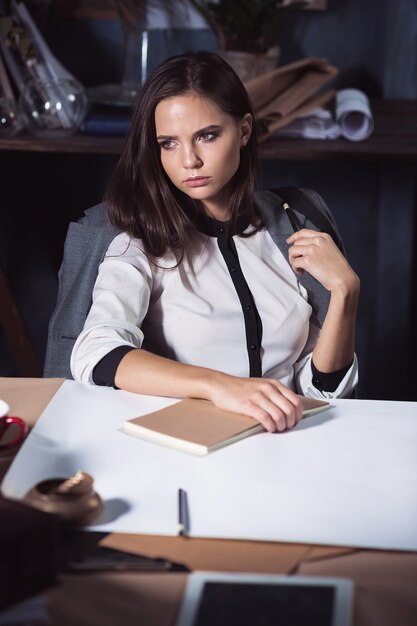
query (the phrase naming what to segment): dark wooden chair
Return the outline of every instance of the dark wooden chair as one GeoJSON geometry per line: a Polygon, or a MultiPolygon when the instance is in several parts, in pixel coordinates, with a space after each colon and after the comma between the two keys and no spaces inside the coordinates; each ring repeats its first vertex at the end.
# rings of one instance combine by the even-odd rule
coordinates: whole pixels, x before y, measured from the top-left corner
{"type": "Polygon", "coordinates": [[[42,377],[42,372],[41,367],[35,353],[11,292],[6,277],[0,268],[0,325],[3,329],[17,367],[21,375],[25,377],[42,377]]]}

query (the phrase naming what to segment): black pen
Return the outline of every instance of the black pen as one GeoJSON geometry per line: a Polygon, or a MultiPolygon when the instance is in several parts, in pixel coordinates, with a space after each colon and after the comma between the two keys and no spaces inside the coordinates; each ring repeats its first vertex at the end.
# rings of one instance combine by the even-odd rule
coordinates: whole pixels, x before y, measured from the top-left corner
{"type": "Polygon", "coordinates": [[[178,534],[181,536],[186,536],[188,530],[187,517],[188,519],[187,510],[187,496],[185,491],[181,487],[178,491],[178,534]]]}
{"type": "Polygon", "coordinates": [[[295,232],[299,230],[300,230],[300,225],[297,218],[294,213],[292,209],[287,202],[283,202],[283,207],[288,217],[294,231],[295,232]]]}

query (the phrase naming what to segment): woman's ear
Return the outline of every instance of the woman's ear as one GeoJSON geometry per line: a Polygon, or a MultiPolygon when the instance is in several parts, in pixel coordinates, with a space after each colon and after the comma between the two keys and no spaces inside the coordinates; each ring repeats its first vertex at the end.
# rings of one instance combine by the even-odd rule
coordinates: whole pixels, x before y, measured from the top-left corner
{"type": "Polygon", "coordinates": [[[251,135],[252,131],[253,118],[251,114],[247,112],[243,117],[240,123],[240,143],[241,149],[245,147],[251,135]]]}

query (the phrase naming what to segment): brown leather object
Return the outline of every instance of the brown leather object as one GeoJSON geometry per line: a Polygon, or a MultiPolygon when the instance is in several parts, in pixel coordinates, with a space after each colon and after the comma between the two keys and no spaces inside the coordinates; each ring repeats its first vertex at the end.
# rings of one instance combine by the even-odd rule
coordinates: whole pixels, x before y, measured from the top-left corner
{"type": "Polygon", "coordinates": [[[58,564],[59,550],[59,524],[56,516],[36,510],[20,503],[0,496],[0,608],[6,607],[40,592],[54,584],[58,564]]]}

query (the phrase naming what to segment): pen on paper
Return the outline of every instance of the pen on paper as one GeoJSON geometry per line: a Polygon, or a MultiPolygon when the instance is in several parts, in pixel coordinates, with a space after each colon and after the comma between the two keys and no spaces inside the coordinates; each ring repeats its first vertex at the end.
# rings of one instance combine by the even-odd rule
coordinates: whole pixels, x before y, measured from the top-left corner
{"type": "Polygon", "coordinates": [[[296,217],[293,212],[293,211],[287,202],[283,202],[283,207],[288,217],[294,231],[295,232],[299,230],[300,230],[300,226],[296,217]]]}
{"type": "Polygon", "coordinates": [[[188,518],[187,495],[186,493],[181,487],[178,491],[178,534],[181,536],[186,536],[188,532],[188,518]]]}

